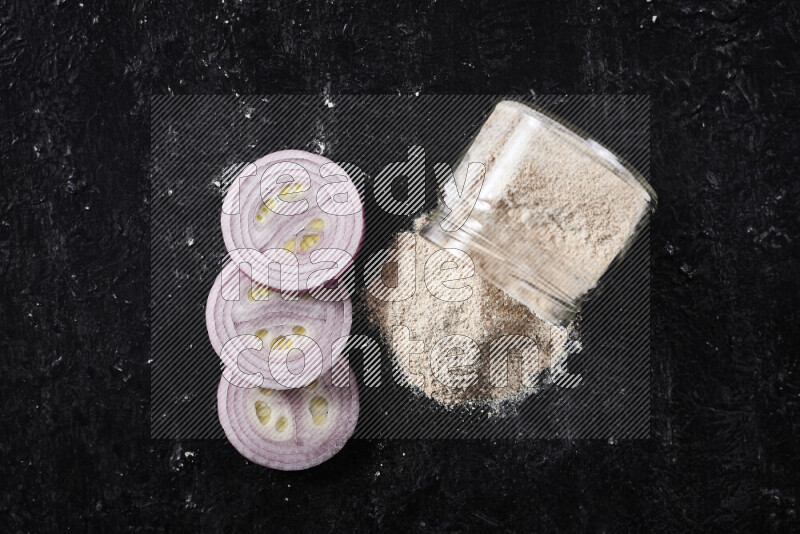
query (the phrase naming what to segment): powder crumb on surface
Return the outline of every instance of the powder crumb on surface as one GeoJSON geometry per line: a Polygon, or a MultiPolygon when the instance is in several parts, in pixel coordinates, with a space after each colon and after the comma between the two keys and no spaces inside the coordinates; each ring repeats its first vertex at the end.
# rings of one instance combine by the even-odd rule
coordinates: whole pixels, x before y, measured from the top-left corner
{"type": "MultiPolygon", "coordinates": [[[[418,232],[425,222],[424,216],[415,221],[415,231],[396,234],[394,243],[401,257],[416,262],[416,291],[412,297],[404,301],[390,302],[377,299],[371,294],[366,295],[368,304],[385,340],[391,345],[392,326],[403,325],[409,329],[412,340],[424,343],[424,352],[416,355],[395,347],[392,355],[396,369],[405,382],[427,396],[447,406],[475,406],[496,405],[523,399],[536,390],[536,376],[550,365],[550,334],[554,327],[537,317],[524,306],[476,274],[460,283],[470,286],[473,294],[462,302],[442,301],[429,291],[425,281],[425,266],[429,258],[441,249],[419,236],[418,232]],[[446,360],[454,376],[476,372],[477,376],[467,388],[448,387],[436,378],[431,359],[431,348],[443,337],[454,334],[467,336],[475,341],[481,350],[478,362],[460,369],[463,364],[456,351],[449,353],[446,360]],[[539,348],[538,361],[516,349],[508,351],[508,378],[505,387],[494,387],[490,378],[490,362],[489,347],[492,341],[503,335],[523,335],[534,341],[539,348]],[[415,237],[415,245],[410,245],[409,236],[415,237]]],[[[384,273],[383,282],[390,287],[398,282],[384,273]]],[[[435,274],[427,280],[436,282],[435,274]]],[[[504,353],[494,359],[503,357],[504,353]]]]}

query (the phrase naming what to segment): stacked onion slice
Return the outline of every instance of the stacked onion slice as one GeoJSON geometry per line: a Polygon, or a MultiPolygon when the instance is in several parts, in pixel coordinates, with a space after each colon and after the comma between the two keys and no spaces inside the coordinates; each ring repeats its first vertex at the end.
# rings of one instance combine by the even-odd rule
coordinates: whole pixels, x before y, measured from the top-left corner
{"type": "Polygon", "coordinates": [[[347,281],[353,273],[347,272],[361,244],[364,229],[363,206],[355,185],[343,169],[322,156],[293,150],[270,154],[245,167],[235,178],[225,198],[221,217],[222,233],[231,260],[217,277],[206,302],[206,323],[210,342],[224,364],[218,392],[218,415],[229,440],[239,452],[252,461],[276,469],[291,470],[304,469],[323,462],[340,450],[355,428],[359,411],[357,383],[350,367],[340,356],[344,343],[336,341],[350,333],[352,314],[347,281]],[[332,375],[339,376],[337,384],[332,384],[332,375]]]}
{"type": "Polygon", "coordinates": [[[325,302],[317,300],[307,294],[295,296],[295,300],[284,300],[280,294],[251,280],[230,261],[216,279],[209,294],[206,307],[206,324],[211,345],[226,365],[226,379],[238,386],[259,386],[272,389],[286,389],[305,386],[326,372],[340,356],[340,351],[333,351],[334,341],[349,334],[352,321],[351,300],[325,302]]]}
{"type": "Polygon", "coordinates": [[[330,372],[304,388],[288,390],[274,390],[262,388],[240,388],[234,386],[223,377],[220,382],[217,395],[219,418],[228,440],[241,454],[254,463],[279,470],[300,470],[309,468],[324,462],[338,452],[353,433],[358,419],[359,410],[358,393],[353,372],[346,363],[340,364],[349,378],[346,385],[333,384],[330,372]]]}
{"type": "Polygon", "coordinates": [[[321,156],[297,150],[287,150],[270,154],[245,167],[235,178],[224,200],[221,221],[224,241],[232,260],[238,264],[247,263],[252,267],[252,279],[265,286],[283,291],[305,291],[320,287],[337,278],[348,268],[359,249],[364,233],[363,205],[355,185],[346,172],[337,164],[321,156]]]}

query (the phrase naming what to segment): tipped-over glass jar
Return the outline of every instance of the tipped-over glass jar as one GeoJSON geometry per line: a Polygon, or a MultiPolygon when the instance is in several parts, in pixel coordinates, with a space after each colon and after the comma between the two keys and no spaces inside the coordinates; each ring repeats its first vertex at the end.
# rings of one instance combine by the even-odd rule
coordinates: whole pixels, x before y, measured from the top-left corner
{"type": "Polygon", "coordinates": [[[469,254],[480,274],[529,308],[541,318],[557,325],[564,325],[573,319],[583,301],[615,258],[626,251],[656,204],[656,195],[643,177],[596,142],[582,137],[555,120],[521,103],[501,100],[495,107],[442,189],[439,205],[421,232],[422,236],[442,248],[457,248],[469,254]]]}

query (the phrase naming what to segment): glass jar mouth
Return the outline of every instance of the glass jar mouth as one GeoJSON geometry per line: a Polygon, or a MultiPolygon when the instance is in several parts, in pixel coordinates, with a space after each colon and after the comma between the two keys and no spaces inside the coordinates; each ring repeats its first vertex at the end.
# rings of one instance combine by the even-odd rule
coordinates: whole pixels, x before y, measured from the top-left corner
{"type": "Polygon", "coordinates": [[[552,258],[544,258],[544,251],[536,267],[522,261],[510,262],[508,254],[503,251],[503,244],[495,242],[485,236],[476,228],[475,219],[471,218],[456,231],[444,231],[439,224],[445,214],[443,208],[439,207],[431,213],[427,222],[420,232],[420,236],[442,249],[457,249],[467,254],[472,260],[477,274],[525,305],[540,318],[554,325],[565,326],[573,320],[580,308],[580,296],[585,294],[591,288],[589,284],[574,273],[568,273],[569,269],[565,266],[558,267],[552,258]],[[569,280],[567,284],[558,285],[554,283],[552,273],[558,269],[559,275],[562,281],[569,280]],[[565,291],[565,285],[574,289],[572,292],[565,291]]]}

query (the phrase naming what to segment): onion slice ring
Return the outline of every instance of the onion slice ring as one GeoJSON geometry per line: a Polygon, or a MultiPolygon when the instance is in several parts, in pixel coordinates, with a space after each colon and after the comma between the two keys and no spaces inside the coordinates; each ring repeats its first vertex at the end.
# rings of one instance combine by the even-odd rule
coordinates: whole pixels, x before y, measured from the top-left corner
{"type": "Polygon", "coordinates": [[[217,394],[218,416],[227,438],[238,452],[254,463],[274,469],[289,471],[306,469],[320,464],[339,452],[354,431],[359,416],[359,398],[355,375],[346,363],[342,363],[349,376],[348,385],[341,387],[333,385],[330,372],[305,388],[279,391],[260,388],[243,388],[234,386],[223,377],[220,381],[217,394]]]}
{"type": "Polygon", "coordinates": [[[364,209],[357,187],[344,169],[324,156],[297,150],[287,150],[269,154],[248,165],[234,178],[223,202],[221,224],[224,241],[230,257],[238,265],[250,263],[253,279],[264,286],[282,291],[307,291],[323,286],[331,280],[336,280],[350,266],[360,247],[364,232],[364,209]],[[283,251],[291,253],[297,260],[291,260],[283,251]]]}
{"type": "Polygon", "coordinates": [[[349,299],[338,301],[320,301],[307,294],[295,296],[295,300],[283,300],[280,294],[252,281],[230,261],[217,277],[209,293],[206,305],[206,323],[209,339],[213,348],[225,365],[224,375],[238,385],[259,386],[272,389],[286,389],[305,386],[327,372],[341,356],[341,347],[334,348],[334,340],[349,334],[352,322],[352,305],[349,299]]]}

